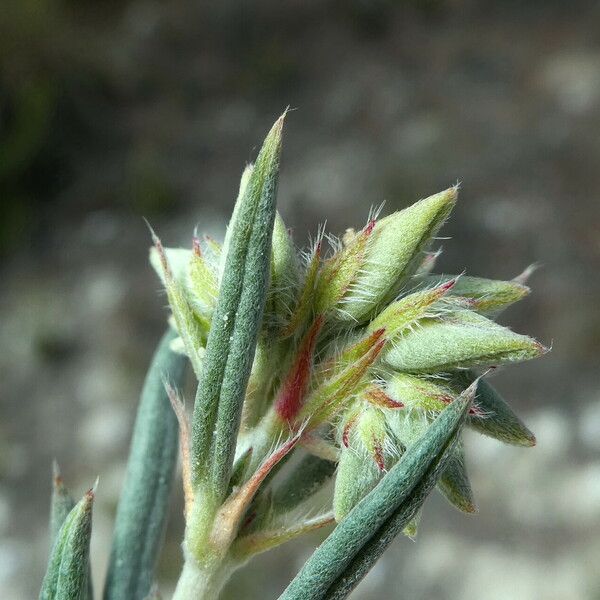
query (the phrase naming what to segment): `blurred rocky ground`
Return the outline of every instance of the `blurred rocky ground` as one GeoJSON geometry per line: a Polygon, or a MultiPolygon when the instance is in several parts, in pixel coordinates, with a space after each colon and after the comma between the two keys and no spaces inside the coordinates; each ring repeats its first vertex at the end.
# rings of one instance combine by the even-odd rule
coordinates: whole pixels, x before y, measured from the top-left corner
{"type": "MultiPolygon", "coordinates": [[[[280,191],[281,212],[301,245],[325,218],[332,232],[363,223],[370,206],[385,200],[389,212],[460,181],[461,200],[446,230],[441,270],[510,279],[531,261],[543,264],[532,280],[535,293],[501,319],[554,347],[549,357],[496,374],[495,383],[532,426],[540,442],[533,450],[512,449],[470,434],[469,464],[480,507],[478,517],[462,517],[437,497],[429,500],[417,542],[399,539],[354,594],[357,599],[575,600],[600,599],[600,389],[598,378],[600,267],[600,8],[596,2],[532,2],[311,0],[199,3],[192,0],[107,2],[56,0],[3,0],[0,12],[0,452],[0,588],[3,598],[26,600],[36,597],[45,566],[51,459],[57,457],[72,488],[78,495],[100,475],[93,544],[96,577],[103,572],[137,397],[151,352],[164,324],[166,302],[146,261],[150,235],[141,217],[146,217],[169,245],[188,245],[193,228],[221,236],[243,165],[252,158],[268,126],[287,104],[296,109],[288,119],[280,191]]],[[[275,598],[318,540],[312,539],[257,559],[260,577],[244,569],[227,591],[227,598],[275,598]]],[[[169,592],[180,564],[181,497],[176,498],[160,574],[162,589],[169,592]]]]}

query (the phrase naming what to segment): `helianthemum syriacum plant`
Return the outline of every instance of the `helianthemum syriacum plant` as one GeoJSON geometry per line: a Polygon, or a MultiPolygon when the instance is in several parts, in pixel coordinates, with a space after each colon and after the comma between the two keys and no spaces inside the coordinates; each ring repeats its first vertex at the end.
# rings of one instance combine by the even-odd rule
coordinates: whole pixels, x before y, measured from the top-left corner
{"type": "MultiPolygon", "coordinates": [[[[373,212],[362,229],[348,230],[340,240],[320,232],[308,250],[299,253],[275,205],[284,114],[271,129],[254,164],[244,170],[232,217],[223,243],[193,236],[190,249],[166,249],[154,233],[150,259],[162,281],[170,304],[169,326],[149,370],[135,426],[126,481],[119,505],[104,600],[159,598],[152,584],[178,447],[181,453],[186,525],[183,569],[174,596],[176,600],[216,598],[233,572],[255,555],[327,525],[332,531],[280,597],[309,600],[346,598],[398,533],[414,536],[423,502],[434,486],[461,511],[474,512],[475,506],[460,442],[465,426],[513,445],[533,446],[534,436],[482,376],[493,367],[535,358],[546,351],[537,341],[496,324],[492,319],[504,308],[529,294],[522,275],[511,281],[431,274],[437,255],[430,246],[456,203],[456,186],[383,218],[373,212]],[[192,415],[187,414],[180,392],[186,362],[190,363],[198,384],[192,415]]],[[[40,598],[90,598],[88,557],[93,490],[75,506],[56,474],[52,516],[53,550],[40,598]]]]}

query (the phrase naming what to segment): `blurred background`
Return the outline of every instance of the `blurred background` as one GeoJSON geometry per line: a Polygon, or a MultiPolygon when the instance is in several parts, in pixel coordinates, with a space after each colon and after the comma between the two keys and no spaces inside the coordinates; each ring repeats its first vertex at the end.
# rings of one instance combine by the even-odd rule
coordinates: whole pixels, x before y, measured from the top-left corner
{"type": "MultiPolygon", "coordinates": [[[[600,599],[600,388],[598,378],[600,335],[600,8],[597,2],[434,0],[400,2],[389,0],[195,1],[3,0],[0,13],[0,582],[3,598],[26,600],[36,597],[45,567],[51,460],[56,457],[73,492],[78,496],[100,475],[93,544],[96,585],[100,587],[136,403],[148,361],[165,322],[166,301],[146,260],[150,237],[142,218],[147,217],[167,245],[189,246],[194,225],[220,238],[236,192],[239,175],[274,120],[288,104],[296,109],[287,120],[279,199],[281,213],[301,245],[324,219],[334,233],[364,222],[370,206],[385,201],[388,213],[460,181],[462,197],[443,235],[448,235],[438,270],[511,279],[532,261],[544,265],[532,278],[533,296],[503,314],[502,321],[553,346],[550,356],[497,374],[494,382],[537,434],[538,447],[518,450],[469,433],[469,467],[481,512],[473,518],[458,514],[437,495],[428,501],[417,542],[399,538],[353,595],[356,599],[569,600],[600,599]]],[[[244,569],[227,589],[226,598],[275,598],[318,541],[315,537],[263,556],[255,562],[259,577],[244,569]]],[[[159,577],[167,598],[180,567],[181,494],[177,490],[159,577]]]]}

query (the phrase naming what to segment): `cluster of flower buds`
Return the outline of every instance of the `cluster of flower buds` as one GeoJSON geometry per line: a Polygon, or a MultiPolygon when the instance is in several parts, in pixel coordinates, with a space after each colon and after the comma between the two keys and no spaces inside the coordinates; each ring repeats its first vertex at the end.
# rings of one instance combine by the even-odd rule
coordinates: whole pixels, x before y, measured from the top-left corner
{"type": "MultiPolygon", "coordinates": [[[[423,503],[434,486],[459,510],[473,512],[475,507],[460,440],[465,425],[511,445],[532,446],[536,439],[497,392],[480,376],[494,366],[536,358],[547,350],[532,338],[515,333],[492,320],[502,309],[527,295],[527,271],[511,281],[431,274],[440,251],[432,251],[431,245],[457,200],[456,186],[383,218],[373,211],[364,227],[338,239],[321,231],[308,250],[299,253],[276,207],[283,115],[274,123],[256,159],[243,173],[235,207],[223,244],[194,235],[189,249],[165,248],[154,233],[150,259],[165,288],[171,311],[170,324],[157,348],[141,394],[125,480],[118,507],[104,600],[155,598],[152,586],[179,444],[181,456],[185,507],[184,566],[172,600],[216,599],[232,572],[254,555],[333,522],[337,524],[281,596],[281,600],[346,598],[398,533],[414,536],[423,503]],[[180,395],[188,357],[198,382],[191,422],[180,395]]],[[[89,555],[93,488],[75,505],[56,472],[52,508],[52,548],[40,599],[91,598],[89,555]]]]}
{"type": "MultiPolygon", "coordinates": [[[[244,481],[263,461],[279,437],[297,433],[306,452],[337,463],[333,507],[336,521],[343,519],[358,501],[368,493],[445,407],[454,401],[477,377],[475,370],[536,358],[547,350],[540,343],[491,321],[501,310],[529,294],[523,276],[504,282],[463,275],[451,276],[431,274],[439,251],[432,252],[431,245],[457,200],[456,186],[380,219],[374,213],[360,231],[348,230],[341,240],[320,232],[308,251],[298,252],[279,213],[275,219],[272,241],[269,293],[245,398],[234,471],[244,481]]],[[[192,250],[163,249],[157,240],[150,259],[165,284],[180,339],[174,342],[174,348],[187,353],[199,373],[230,241],[226,236],[223,248],[210,238],[194,238],[192,250]]],[[[535,437],[489,384],[481,381],[467,421],[471,427],[507,443],[526,446],[534,445],[535,437]]],[[[475,507],[460,445],[437,487],[457,508],[470,513],[475,507]]],[[[253,170],[248,166],[241,180],[240,199],[253,170]]]]}

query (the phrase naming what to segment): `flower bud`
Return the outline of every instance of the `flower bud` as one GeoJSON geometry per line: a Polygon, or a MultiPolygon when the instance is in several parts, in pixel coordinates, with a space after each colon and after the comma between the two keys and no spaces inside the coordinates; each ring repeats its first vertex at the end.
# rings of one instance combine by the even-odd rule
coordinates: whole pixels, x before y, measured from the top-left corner
{"type": "Polygon", "coordinates": [[[358,273],[351,285],[339,304],[339,320],[364,322],[380,307],[395,298],[407,280],[416,272],[423,260],[423,253],[453,208],[457,195],[457,188],[452,188],[420,201],[409,207],[386,217],[375,223],[365,250],[365,255],[358,273]]]}
{"type": "Polygon", "coordinates": [[[341,451],[336,478],[334,496],[334,514],[338,522],[369,492],[373,489],[389,467],[396,461],[398,456],[398,452],[390,452],[391,456],[385,456],[390,449],[387,439],[387,429],[385,416],[380,410],[367,406],[360,402],[346,416],[343,422],[341,451]]]}
{"type": "Polygon", "coordinates": [[[527,336],[517,334],[474,312],[464,310],[456,312],[442,320],[434,320],[423,324],[408,335],[395,340],[389,351],[384,355],[384,360],[396,370],[411,372],[432,372],[479,365],[495,365],[504,363],[522,361],[534,358],[546,352],[545,348],[535,340],[527,336]]]}

